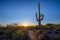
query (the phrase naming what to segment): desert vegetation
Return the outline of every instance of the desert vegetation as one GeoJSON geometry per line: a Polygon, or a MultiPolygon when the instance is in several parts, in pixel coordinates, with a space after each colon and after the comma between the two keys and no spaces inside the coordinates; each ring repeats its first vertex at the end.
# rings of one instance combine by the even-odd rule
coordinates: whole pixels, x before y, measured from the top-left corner
{"type": "Polygon", "coordinates": [[[6,25],[4,28],[2,25],[0,26],[0,40],[37,40],[38,39],[38,40],[60,40],[60,36],[59,35],[60,35],[60,24],[46,24],[46,25],[42,25],[42,27],[41,28],[37,26],[34,26],[32,27],[32,26],[30,26],[26,28],[17,25],[15,26],[15,25],[6,25]],[[34,38],[37,38],[37,39],[34,38]],[[37,37],[36,37],[37,36],[37,37]],[[38,37],[38,38],[37,38],[38,37]]]}

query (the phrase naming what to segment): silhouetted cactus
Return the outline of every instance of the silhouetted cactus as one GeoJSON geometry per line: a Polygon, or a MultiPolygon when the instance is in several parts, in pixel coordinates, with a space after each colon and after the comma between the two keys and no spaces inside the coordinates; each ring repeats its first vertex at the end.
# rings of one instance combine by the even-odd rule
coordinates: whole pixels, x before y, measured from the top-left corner
{"type": "Polygon", "coordinates": [[[36,18],[38,22],[39,26],[41,26],[41,21],[43,20],[44,16],[41,12],[40,14],[40,3],[38,3],[38,15],[36,12],[36,18]]]}

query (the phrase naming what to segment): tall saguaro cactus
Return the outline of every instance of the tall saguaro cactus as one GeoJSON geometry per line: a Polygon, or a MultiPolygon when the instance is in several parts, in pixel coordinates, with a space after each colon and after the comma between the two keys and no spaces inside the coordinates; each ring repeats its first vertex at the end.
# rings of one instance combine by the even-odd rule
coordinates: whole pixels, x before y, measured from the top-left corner
{"type": "Polygon", "coordinates": [[[36,18],[38,22],[40,28],[41,25],[41,21],[43,20],[44,16],[41,12],[40,14],[40,3],[38,3],[38,15],[36,12],[36,18]]]}

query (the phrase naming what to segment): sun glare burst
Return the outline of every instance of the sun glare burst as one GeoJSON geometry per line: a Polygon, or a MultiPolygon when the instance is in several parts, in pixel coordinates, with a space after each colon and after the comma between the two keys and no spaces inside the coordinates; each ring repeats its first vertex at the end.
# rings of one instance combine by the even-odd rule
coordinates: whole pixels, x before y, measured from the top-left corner
{"type": "Polygon", "coordinates": [[[20,26],[28,27],[29,25],[29,23],[25,23],[27,22],[24,23],[20,26]]]}
{"type": "Polygon", "coordinates": [[[25,23],[25,24],[22,25],[24,26],[29,26],[29,25],[25,23]]]}
{"type": "Polygon", "coordinates": [[[28,21],[25,20],[21,22],[21,26],[23,27],[27,27],[34,26],[34,24],[29,21],[28,21]]]}

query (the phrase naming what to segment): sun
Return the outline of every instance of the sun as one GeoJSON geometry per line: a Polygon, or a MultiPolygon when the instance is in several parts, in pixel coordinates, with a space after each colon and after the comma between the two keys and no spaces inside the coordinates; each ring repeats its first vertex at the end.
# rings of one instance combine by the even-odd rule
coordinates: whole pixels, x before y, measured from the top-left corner
{"type": "Polygon", "coordinates": [[[20,25],[20,26],[25,28],[28,27],[35,25],[29,21],[22,21],[20,25]]]}
{"type": "Polygon", "coordinates": [[[26,22],[22,24],[21,25],[21,26],[26,27],[30,26],[28,25],[30,24],[26,22]]]}
{"type": "Polygon", "coordinates": [[[27,26],[29,26],[29,25],[25,23],[25,24],[22,25],[26,27],[27,26]]]}

